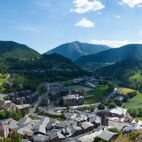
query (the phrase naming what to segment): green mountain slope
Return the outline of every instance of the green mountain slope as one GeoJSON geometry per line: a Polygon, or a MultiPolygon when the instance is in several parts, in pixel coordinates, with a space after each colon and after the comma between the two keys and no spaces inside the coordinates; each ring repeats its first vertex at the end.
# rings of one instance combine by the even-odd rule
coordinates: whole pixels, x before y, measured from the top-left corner
{"type": "Polygon", "coordinates": [[[64,56],[56,54],[46,55],[47,54],[42,55],[30,48],[25,45],[13,42],[0,42],[0,73],[8,73],[17,77],[10,78],[10,82],[12,79],[15,83],[15,78],[17,83],[19,84],[23,84],[23,86],[27,89],[31,89],[35,90],[38,85],[42,82],[62,81],[72,79],[72,78],[81,76],[88,75],[88,72],[85,71],[80,68],[76,65],[69,59],[64,57],[64,56]]]}
{"type": "Polygon", "coordinates": [[[40,56],[40,54],[36,51],[32,49],[25,45],[21,44],[11,41],[0,41],[0,57],[5,58],[10,58],[25,59],[30,59],[39,58],[40,56]]]}
{"type": "Polygon", "coordinates": [[[96,74],[99,76],[104,76],[110,78],[110,77],[114,79],[116,79],[122,82],[123,84],[123,86],[132,87],[132,88],[141,90],[142,86],[142,57],[141,59],[137,57],[130,57],[126,58],[126,59],[116,63],[116,64],[102,68],[96,71],[96,74]]]}
{"type": "Polygon", "coordinates": [[[115,48],[111,49],[101,52],[100,52],[96,54],[85,56],[80,57],[77,61],[76,59],[76,63],[79,64],[95,63],[113,63],[124,60],[125,59],[129,57],[135,57],[142,58],[142,45],[138,44],[130,44],[119,48],[115,48]]]}
{"type": "Polygon", "coordinates": [[[84,55],[88,55],[96,53],[109,49],[109,47],[104,45],[97,45],[85,43],[80,43],[82,42],[74,41],[76,42],[67,43],[59,46],[45,53],[47,54],[51,54],[56,53],[64,56],[65,57],[66,57],[74,61],[80,57],[84,55]]]}

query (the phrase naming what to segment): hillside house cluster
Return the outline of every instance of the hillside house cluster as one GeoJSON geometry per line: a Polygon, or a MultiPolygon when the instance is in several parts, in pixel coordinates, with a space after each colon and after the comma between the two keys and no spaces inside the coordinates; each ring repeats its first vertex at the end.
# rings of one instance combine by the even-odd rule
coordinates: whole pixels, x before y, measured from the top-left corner
{"type": "Polygon", "coordinates": [[[8,94],[9,99],[14,103],[17,104],[21,105],[22,104],[31,104],[35,102],[38,98],[38,94],[33,92],[30,90],[25,90],[21,91],[15,91],[14,93],[14,91],[8,94]]]}
{"type": "Polygon", "coordinates": [[[66,86],[60,83],[44,83],[40,85],[41,88],[43,92],[48,94],[49,95],[51,99],[56,100],[58,97],[66,95],[69,93],[69,88],[66,86]]]}
{"type": "Polygon", "coordinates": [[[29,104],[16,104],[10,100],[5,100],[1,98],[0,101],[0,109],[4,111],[9,111],[14,112],[18,111],[22,113],[21,114],[25,115],[29,113],[30,113],[31,109],[31,105],[29,104]]]}
{"type": "Polygon", "coordinates": [[[68,95],[63,97],[63,105],[66,106],[72,106],[83,105],[84,103],[84,96],[79,94],[71,94],[73,95],[68,95]]]}
{"type": "Polygon", "coordinates": [[[12,120],[14,119],[9,119],[1,120],[0,123],[0,136],[3,137],[8,137],[14,129],[21,135],[23,139],[28,141],[31,142],[66,142],[70,141],[85,142],[94,142],[94,139],[97,137],[107,142],[116,138],[118,134],[110,131],[110,128],[116,128],[124,133],[126,132],[130,132],[134,130],[142,129],[142,122],[140,121],[138,122],[131,118],[127,115],[127,110],[122,108],[114,108],[116,109],[106,110],[96,110],[93,112],[85,112],[74,110],[69,111],[71,112],[64,112],[65,120],[61,120],[51,119],[47,117],[41,117],[37,120],[33,120],[27,116],[18,121],[12,120]]]}
{"type": "Polygon", "coordinates": [[[84,85],[84,86],[95,89],[97,87],[98,81],[98,80],[93,77],[85,77],[81,78],[77,78],[73,80],[73,83],[76,84],[84,85]]]}

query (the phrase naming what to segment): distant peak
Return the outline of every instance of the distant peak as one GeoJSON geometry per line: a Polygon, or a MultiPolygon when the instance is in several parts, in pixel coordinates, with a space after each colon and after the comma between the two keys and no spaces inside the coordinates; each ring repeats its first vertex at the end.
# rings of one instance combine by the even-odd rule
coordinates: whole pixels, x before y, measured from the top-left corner
{"type": "Polygon", "coordinates": [[[74,41],[70,43],[76,43],[77,44],[82,42],[77,41],[74,41]]]}

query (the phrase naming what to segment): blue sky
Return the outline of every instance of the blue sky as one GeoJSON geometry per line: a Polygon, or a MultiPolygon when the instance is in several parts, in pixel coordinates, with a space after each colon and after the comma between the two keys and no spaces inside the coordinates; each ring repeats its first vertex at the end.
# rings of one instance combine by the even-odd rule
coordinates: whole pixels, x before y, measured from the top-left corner
{"type": "Polygon", "coordinates": [[[10,40],[26,44],[30,47],[42,53],[59,45],[63,43],[69,42],[77,40],[83,42],[87,42],[97,44],[106,44],[111,46],[116,47],[129,43],[142,43],[142,0],[0,0],[0,40],[10,40]]]}

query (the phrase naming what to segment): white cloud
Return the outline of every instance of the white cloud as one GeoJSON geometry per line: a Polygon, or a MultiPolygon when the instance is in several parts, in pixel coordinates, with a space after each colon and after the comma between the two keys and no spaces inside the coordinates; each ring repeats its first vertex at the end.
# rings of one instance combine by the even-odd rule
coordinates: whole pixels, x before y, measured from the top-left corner
{"type": "Polygon", "coordinates": [[[74,6],[73,10],[72,8],[71,11],[81,14],[91,11],[97,11],[103,9],[105,6],[98,0],[92,0],[94,1],[90,0],[73,0],[74,6]]]}
{"type": "Polygon", "coordinates": [[[115,18],[118,19],[120,18],[120,15],[114,15],[115,18]]]}
{"type": "Polygon", "coordinates": [[[82,18],[80,21],[75,24],[75,26],[87,28],[91,28],[95,26],[95,23],[85,18],[82,18]]]}
{"type": "Polygon", "coordinates": [[[142,29],[140,32],[141,36],[142,34],[142,29]]]}
{"type": "Polygon", "coordinates": [[[128,6],[134,8],[132,7],[138,6],[138,7],[142,5],[142,0],[122,0],[118,3],[122,5],[125,4],[128,6]]]}
{"type": "Polygon", "coordinates": [[[107,45],[111,47],[118,48],[116,47],[120,47],[127,44],[142,44],[142,41],[132,42],[133,41],[123,40],[119,41],[115,40],[117,41],[113,40],[97,40],[95,39],[93,40],[89,43],[96,44],[107,45]]]}
{"type": "Polygon", "coordinates": [[[24,25],[19,28],[19,29],[24,31],[33,32],[37,32],[37,33],[42,31],[37,27],[30,25],[24,25]]]}

